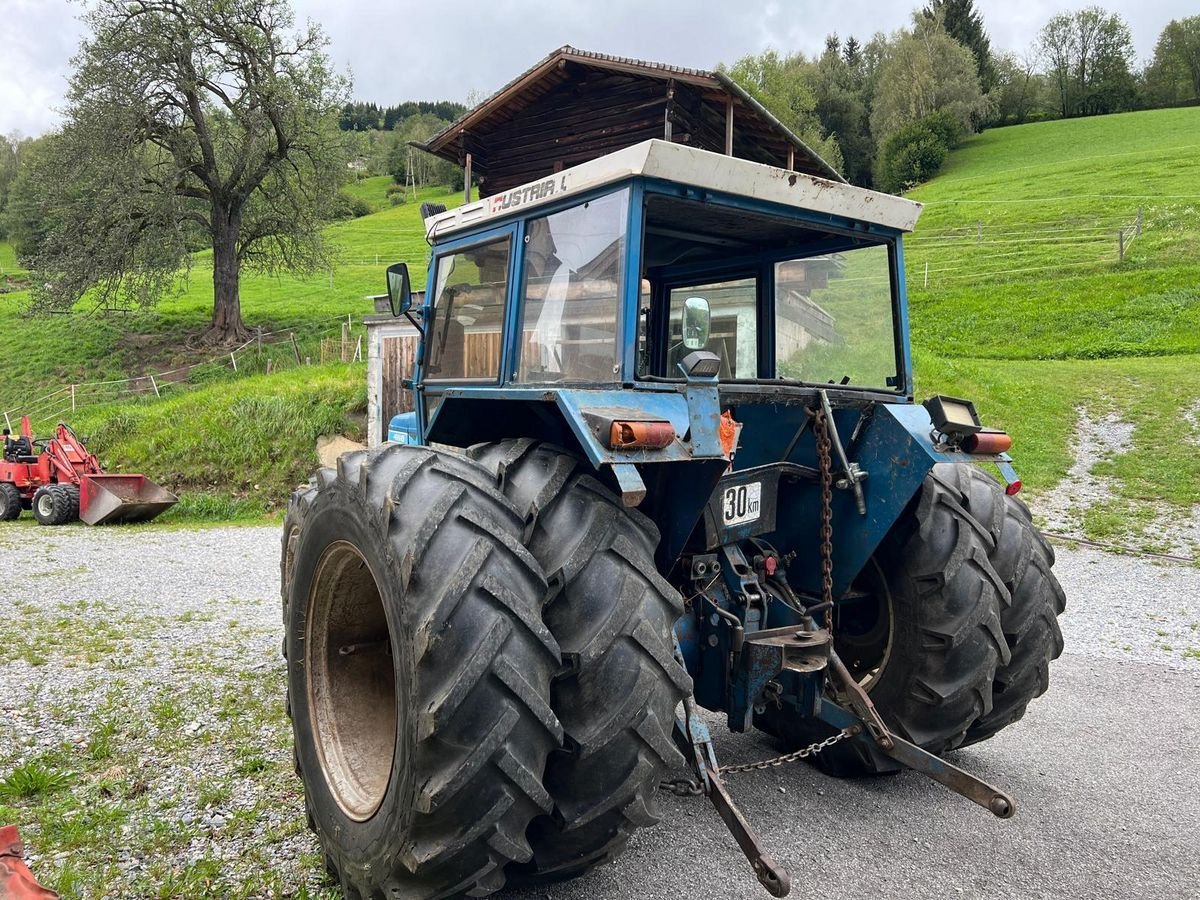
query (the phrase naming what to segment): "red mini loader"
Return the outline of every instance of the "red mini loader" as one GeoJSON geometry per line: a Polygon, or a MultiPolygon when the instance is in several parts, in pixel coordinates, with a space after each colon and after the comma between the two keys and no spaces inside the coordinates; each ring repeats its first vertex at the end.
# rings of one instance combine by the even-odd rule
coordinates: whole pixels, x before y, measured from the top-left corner
{"type": "Polygon", "coordinates": [[[28,418],[24,417],[21,424],[21,436],[14,439],[6,435],[3,459],[0,463],[0,522],[18,518],[22,509],[31,508],[37,521],[44,525],[62,525],[77,518],[89,525],[150,520],[177,502],[175,496],[140,474],[125,475],[105,474],[95,456],[88,451],[68,425],[59,422],[54,439],[34,441],[28,418]]]}

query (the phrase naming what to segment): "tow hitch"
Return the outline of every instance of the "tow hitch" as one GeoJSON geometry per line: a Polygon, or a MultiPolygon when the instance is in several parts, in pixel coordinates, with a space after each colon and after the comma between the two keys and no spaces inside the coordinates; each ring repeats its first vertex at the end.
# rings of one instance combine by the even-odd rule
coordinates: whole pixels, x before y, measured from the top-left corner
{"type": "MultiPolygon", "coordinates": [[[[760,882],[773,897],[784,897],[790,892],[790,875],[762,845],[762,840],[735,803],[722,776],[777,767],[813,755],[845,740],[870,741],[881,753],[909,769],[919,772],[1004,819],[1015,814],[1015,803],[1008,794],[891,732],[878,714],[864,689],[855,681],[833,649],[829,647],[827,673],[836,699],[821,697],[818,717],[838,730],[829,737],[794,752],[749,764],[719,766],[709,729],[696,713],[695,704],[690,698],[683,704],[687,720],[676,719],[673,736],[695,773],[697,780],[679,779],[663,783],[663,789],[681,795],[706,795],[736,840],[760,882]]],[[[778,645],[780,629],[774,629],[766,640],[778,645]]],[[[746,646],[753,648],[758,634],[746,635],[746,646]]],[[[813,631],[802,630],[805,641],[811,643],[813,631]]]]}

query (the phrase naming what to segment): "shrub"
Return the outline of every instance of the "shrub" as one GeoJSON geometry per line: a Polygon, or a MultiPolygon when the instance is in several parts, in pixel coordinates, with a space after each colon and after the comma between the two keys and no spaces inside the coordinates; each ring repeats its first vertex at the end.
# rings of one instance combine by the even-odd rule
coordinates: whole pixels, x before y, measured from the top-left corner
{"type": "MultiPolygon", "coordinates": [[[[880,151],[876,166],[876,183],[883,190],[895,193],[901,192],[929,179],[938,172],[950,149],[942,135],[952,133],[948,121],[938,117],[937,121],[929,123],[936,115],[902,127],[886,141],[880,151]]],[[[962,128],[954,123],[956,129],[962,128]]]]}
{"type": "Polygon", "coordinates": [[[956,148],[966,136],[967,132],[961,120],[948,110],[939,110],[922,119],[918,124],[923,125],[937,137],[948,150],[956,148]]]}

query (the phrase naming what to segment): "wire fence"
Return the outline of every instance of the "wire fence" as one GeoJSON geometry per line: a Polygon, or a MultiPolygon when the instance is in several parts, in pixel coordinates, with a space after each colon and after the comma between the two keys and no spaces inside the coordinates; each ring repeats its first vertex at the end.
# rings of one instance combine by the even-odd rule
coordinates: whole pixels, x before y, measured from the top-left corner
{"type": "Polygon", "coordinates": [[[1123,261],[1131,245],[1147,226],[1142,206],[1134,212],[1116,215],[1088,217],[1085,221],[1050,221],[1037,223],[992,225],[982,221],[939,231],[917,231],[905,244],[910,289],[932,289],[964,283],[1003,280],[1011,276],[1055,270],[1075,273],[1088,268],[1095,269],[1123,261]],[[1053,251],[1055,262],[1047,263],[1046,252],[1053,251]]]}
{"type": "Polygon", "coordinates": [[[144,398],[160,398],[201,386],[253,374],[269,374],[289,368],[332,362],[358,362],[364,360],[366,352],[365,329],[355,327],[351,315],[272,331],[259,330],[244,343],[199,361],[179,365],[170,369],[125,378],[62,384],[39,395],[22,401],[0,413],[6,427],[14,431],[22,416],[28,415],[33,422],[56,421],[87,406],[144,398]]]}

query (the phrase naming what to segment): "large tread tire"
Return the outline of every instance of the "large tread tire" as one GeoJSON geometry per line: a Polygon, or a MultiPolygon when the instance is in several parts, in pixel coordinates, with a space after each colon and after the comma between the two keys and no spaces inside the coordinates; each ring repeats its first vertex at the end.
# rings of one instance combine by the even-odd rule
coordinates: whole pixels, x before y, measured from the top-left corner
{"type": "MultiPolygon", "coordinates": [[[[986,526],[971,515],[968,496],[946,472],[937,467],[926,477],[920,492],[876,553],[891,609],[891,639],[883,666],[866,686],[873,703],[891,730],[935,755],[962,746],[972,725],[993,710],[992,687],[997,671],[1012,659],[1000,622],[1011,596],[989,558],[994,543],[986,526]]],[[[897,771],[897,765],[859,742],[841,743],[817,755],[813,761],[828,773],[839,777],[897,771]]],[[[778,736],[790,747],[801,746],[832,733],[827,725],[797,716],[792,708],[769,709],[755,719],[760,728],[778,736]]]]}
{"type": "Polygon", "coordinates": [[[565,748],[551,756],[544,781],[555,803],[553,815],[536,819],[528,832],[534,855],[532,863],[510,868],[514,881],[553,881],[577,876],[620,855],[634,830],[658,823],[654,794],[664,772],[683,761],[670,737],[676,706],[691,690],[691,679],[674,654],[673,626],[682,613],[682,596],[658,573],[653,559],[660,535],[651,520],[624,505],[578,457],[548,445],[524,440],[478,446],[469,452],[490,471],[527,520],[526,543],[547,574],[553,591],[544,618],[561,646],[566,667],[552,685],[551,702],[565,729],[565,748]]]}
{"type": "Polygon", "coordinates": [[[22,510],[22,500],[20,492],[13,483],[0,483],[0,521],[12,521],[18,519],[22,510]]]}
{"type": "MultiPolygon", "coordinates": [[[[507,863],[532,859],[526,831],[531,821],[553,807],[541,781],[548,756],[561,745],[562,729],[549,704],[550,680],[562,665],[558,645],[540,617],[548,588],[538,565],[520,541],[525,523],[482,468],[460,455],[412,446],[388,445],[377,451],[346,454],[292,497],[284,524],[281,568],[288,666],[288,709],[293,721],[296,768],[304,783],[306,812],[332,870],[348,898],[427,898],[483,896],[503,887],[507,863]],[[394,690],[396,745],[377,810],[354,818],[331,784],[322,722],[339,718],[309,696],[322,662],[346,651],[329,649],[346,637],[329,628],[323,653],[308,623],[321,602],[339,610],[338,601],[313,599],[352,594],[338,583],[326,589],[322,566],[349,546],[361,557],[378,597],[377,633],[348,640],[387,640],[391,676],[376,682],[394,690]]],[[[386,703],[363,711],[363,724],[382,716],[386,703]]],[[[338,722],[339,733],[356,734],[355,721],[338,722]]],[[[346,616],[350,628],[365,617],[346,616]]]]}
{"type": "Polygon", "coordinates": [[[1065,593],[1051,570],[1055,558],[1052,547],[1034,526],[1027,506],[1016,497],[1008,496],[996,480],[976,466],[941,464],[935,467],[943,479],[956,483],[972,516],[987,528],[994,544],[988,557],[1010,593],[1011,603],[1001,612],[1001,626],[1012,656],[1008,664],[999,667],[992,685],[993,703],[990,713],[980,717],[969,730],[963,745],[983,741],[1023,716],[1029,703],[1048,689],[1050,662],[1060,656],[1064,645],[1057,617],[1065,610],[1065,593]]]}
{"type": "Polygon", "coordinates": [[[59,526],[67,523],[70,519],[71,507],[70,498],[64,487],[56,484],[40,486],[32,498],[32,506],[35,517],[39,524],[49,526],[59,526]]]}
{"type": "Polygon", "coordinates": [[[75,485],[63,485],[62,489],[67,498],[68,505],[67,522],[74,521],[79,519],[80,499],[80,488],[75,485]]]}

